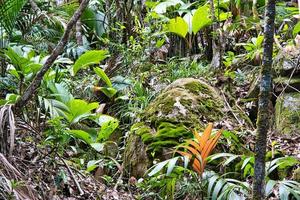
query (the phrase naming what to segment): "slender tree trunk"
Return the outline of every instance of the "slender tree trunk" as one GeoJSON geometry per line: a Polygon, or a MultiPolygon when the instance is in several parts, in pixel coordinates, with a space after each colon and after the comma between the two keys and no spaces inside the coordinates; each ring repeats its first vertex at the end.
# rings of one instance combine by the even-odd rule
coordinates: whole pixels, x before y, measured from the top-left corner
{"type": "Polygon", "coordinates": [[[56,59],[63,51],[65,46],[68,41],[70,33],[72,29],[80,17],[82,13],[87,6],[89,2],[89,0],[82,0],[82,2],[71,18],[66,27],[66,29],[61,39],[46,61],[31,83],[28,87],[24,92],[23,94],[16,103],[15,106],[15,110],[19,110],[24,106],[25,106],[28,101],[35,95],[37,90],[40,85],[45,74],[49,69],[52,65],[56,59]]]}
{"type": "MultiPolygon", "coordinates": [[[[77,20],[75,28],[76,30],[76,35],[75,33],[76,37],[77,45],[79,46],[83,46],[83,42],[82,27],[82,23],[80,19],[78,19],[78,22],[77,20]]],[[[80,5],[81,1],[81,0],[79,0],[78,2],[80,5]]]]}
{"type": "Polygon", "coordinates": [[[271,74],[272,64],[273,44],[274,40],[273,37],[274,33],[275,7],[275,0],[268,0],[267,3],[265,13],[264,38],[263,51],[263,60],[261,70],[261,78],[259,99],[258,106],[257,130],[257,134],[255,152],[254,180],[253,187],[253,200],[260,200],[265,198],[265,158],[267,142],[267,134],[270,128],[270,111],[271,101],[270,103],[272,84],[272,78],[271,74]]]}
{"type": "Polygon", "coordinates": [[[221,41],[221,34],[219,34],[220,28],[219,29],[219,24],[215,16],[215,13],[214,4],[213,0],[209,0],[211,13],[213,23],[212,28],[212,34],[213,32],[212,41],[212,45],[213,55],[211,63],[211,66],[216,69],[221,67],[222,59],[222,45],[220,41],[221,41]]]}

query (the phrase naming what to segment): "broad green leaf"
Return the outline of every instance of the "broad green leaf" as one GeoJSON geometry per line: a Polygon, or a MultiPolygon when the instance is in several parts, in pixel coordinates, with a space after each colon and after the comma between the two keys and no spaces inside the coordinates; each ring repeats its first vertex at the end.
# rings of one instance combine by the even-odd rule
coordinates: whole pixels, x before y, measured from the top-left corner
{"type": "Polygon", "coordinates": [[[72,74],[74,75],[79,71],[77,70],[83,69],[89,65],[98,64],[103,60],[109,56],[108,53],[108,51],[104,50],[91,50],[86,52],[78,58],[73,66],[72,70],[72,74]]]}
{"type": "Polygon", "coordinates": [[[250,163],[254,161],[254,157],[247,157],[244,161],[242,165],[241,169],[244,169],[246,165],[250,162],[250,163]]]}
{"type": "Polygon", "coordinates": [[[17,102],[17,101],[20,97],[20,95],[11,93],[9,94],[7,94],[5,99],[7,102],[8,103],[13,103],[17,102]]]}
{"type": "Polygon", "coordinates": [[[169,32],[175,33],[176,34],[183,38],[187,35],[188,31],[188,25],[183,18],[179,17],[178,17],[171,19],[169,22],[167,27],[169,32]]]}
{"type": "Polygon", "coordinates": [[[191,12],[189,12],[185,14],[183,18],[188,25],[188,33],[191,34],[192,34],[192,22],[193,16],[191,12]]]}
{"type": "Polygon", "coordinates": [[[192,21],[192,29],[194,34],[195,34],[200,30],[205,27],[211,24],[212,22],[212,20],[210,18],[209,8],[208,5],[204,5],[204,6],[199,7],[194,14],[192,21]]]}
{"type": "Polygon", "coordinates": [[[214,188],[212,195],[212,200],[217,200],[217,198],[219,194],[223,188],[224,184],[225,184],[227,183],[223,180],[225,179],[219,179],[217,183],[214,188]]]}
{"type": "Polygon", "coordinates": [[[273,180],[269,180],[266,185],[265,193],[267,197],[270,195],[274,187],[277,182],[273,180]]]}
{"type": "Polygon", "coordinates": [[[100,91],[102,91],[107,97],[112,98],[117,92],[117,90],[115,88],[111,87],[100,87],[100,91]]]}
{"type": "Polygon", "coordinates": [[[230,12],[223,12],[221,13],[220,13],[219,17],[219,21],[224,21],[231,17],[232,17],[232,13],[230,12]]]}
{"type": "Polygon", "coordinates": [[[67,132],[73,136],[74,137],[82,140],[88,144],[91,144],[93,141],[89,133],[82,130],[68,130],[67,132]]]}
{"type": "Polygon", "coordinates": [[[217,153],[215,154],[214,154],[208,157],[209,160],[215,160],[219,158],[229,157],[238,156],[230,153],[217,153]]]}
{"type": "Polygon", "coordinates": [[[208,196],[210,197],[212,193],[213,186],[214,186],[216,182],[219,177],[216,175],[214,175],[214,176],[208,179],[209,184],[208,185],[208,196]]]}
{"type": "Polygon", "coordinates": [[[90,172],[94,170],[94,169],[98,167],[98,164],[102,161],[100,160],[92,160],[87,163],[87,167],[86,171],[90,172]]]}
{"type": "Polygon", "coordinates": [[[99,105],[97,102],[89,103],[83,100],[79,99],[73,99],[67,103],[68,109],[69,107],[69,111],[70,112],[66,113],[68,121],[72,124],[75,123],[79,122],[79,121],[88,117],[92,115],[91,111],[99,107],[99,105]]]}
{"type": "Polygon", "coordinates": [[[295,37],[300,31],[300,22],[298,22],[295,26],[293,30],[293,36],[295,37]]]}
{"type": "Polygon", "coordinates": [[[238,155],[234,155],[236,156],[232,156],[227,159],[223,164],[223,166],[225,166],[229,164],[234,160],[240,156],[238,155]]]}
{"type": "Polygon", "coordinates": [[[115,118],[111,116],[103,114],[102,114],[100,115],[99,115],[95,121],[101,126],[102,126],[106,123],[110,121],[115,120],[115,118]]]}
{"type": "Polygon", "coordinates": [[[94,70],[95,73],[105,82],[108,87],[112,87],[112,84],[109,78],[106,74],[101,68],[97,67],[95,67],[94,70]]]}
{"type": "Polygon", "coordinates": [[[279,192],[280,200],[289,200],[289,196],[288,198],[290,192],[288,191],[285,185],[281,184],[279,186],[279,192]]]}
{"type": "Polygon", "coordinates": [[[100,132],[99,132],[98,136],[97,141],[106,141],[119,125],[119,123],[117,119],[113,119],[111,120],[110,120],[106,122],[104,122],[101,126],[100,132]]]}
{"type": "Polygon", "coordinates": [[[264,39],[264,36],[261,35],[257,37],[256,40],[255,44],[257,48],[261,47],[264,39]]]}

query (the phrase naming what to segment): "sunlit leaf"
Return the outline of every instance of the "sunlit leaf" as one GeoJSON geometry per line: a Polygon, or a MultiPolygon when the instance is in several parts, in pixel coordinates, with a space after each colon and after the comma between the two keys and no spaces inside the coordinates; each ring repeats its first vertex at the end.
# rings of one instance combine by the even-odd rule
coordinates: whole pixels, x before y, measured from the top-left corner
{"type": "Polygon", "coordinates": [[[205,27],[211,24],[212,22],[212,20],[210,18],[209,8],[208,5],[204,5],[204,6],[199,7],[194,14],[192,21],[192,30],[195,35],[199,30],[200,30],[205,27]]]}
{"type": "Polygon", "coordinates": [[[78,58],[72,68],[72,74],[74,75],[79,71],[77,70],[83,69],[90,65],[97,64],[98,64],[103,60],[109,56],[108,53],[108,51],[104,50],[91,50],[86,52],[78,58]]]}
{"type": "Polygon", "coordinates": [[[179,17],[177,17],[175,18],[170,20],[167,26],[169,32],[175,33],[176,34],[182,37],[182,39],[183,37],[184,39],[188,32],[188,25],[183,18],[179,17]]]}

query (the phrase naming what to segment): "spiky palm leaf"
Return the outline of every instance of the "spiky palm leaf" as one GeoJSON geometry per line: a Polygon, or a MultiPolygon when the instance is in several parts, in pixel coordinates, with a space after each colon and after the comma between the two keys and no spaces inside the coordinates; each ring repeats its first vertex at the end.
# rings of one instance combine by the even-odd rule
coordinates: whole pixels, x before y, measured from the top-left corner
{"type": "Polygon", "coordinates": [[[211,137],[211,136],[213,125],[212,123],[209,123],[207,127],[203,133],[201,137],[198,132],[194,131],[193,133],[196,139],[192,140],[188,140],[186,145],[179,146],[181,147],[187,150],[188,151],[176,151],[183,156],[187,156],[189,159],[193,159],[192,164],[193,169],[199,174],[202,175],[204,169],[207,162],[207,158],[216,146],[217,142],[220,137],[222,133],[222,130],[218,131],[215,135],[211,137]]]}
{"type": "Polygon", "coordinates": [[[5,29],[7,33],[10,33],[14,27],[16,20],[20,11],[27,1],[28,0],[0,0],[0,25],[5,29]]]}

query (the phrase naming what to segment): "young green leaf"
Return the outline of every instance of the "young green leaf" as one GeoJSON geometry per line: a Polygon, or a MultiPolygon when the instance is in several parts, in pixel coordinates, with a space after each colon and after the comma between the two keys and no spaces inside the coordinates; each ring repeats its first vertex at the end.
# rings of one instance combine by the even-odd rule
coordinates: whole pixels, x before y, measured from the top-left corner
{"type": "Polygon", "coordinates": [[[96,67],[93,69],[96,74],[105,82],[108,87],[112,87],[112,84],[109,78],[106,74],[101,68],[97,67],[96,67]]]}
{"type": "Polygon", "coordinates": [[[90,65],[97,64],[98,64],[103,60],[109,56],[108,53],[108,51],[104,50],[92,50],[86,52],[78,58],[72,68],[72,74],[75,75],[79,71],[77,70],[83,69],[90,65]]]}
{"type": "Polygon", "coordinates": [[[179,17],[177,17],[172,19],[171,19],[168,24],[167,27],[169,32],[175,33],[176,34],[183,38],[187,35],[188,31],[188,25],[183,18],[179,17]]]}

